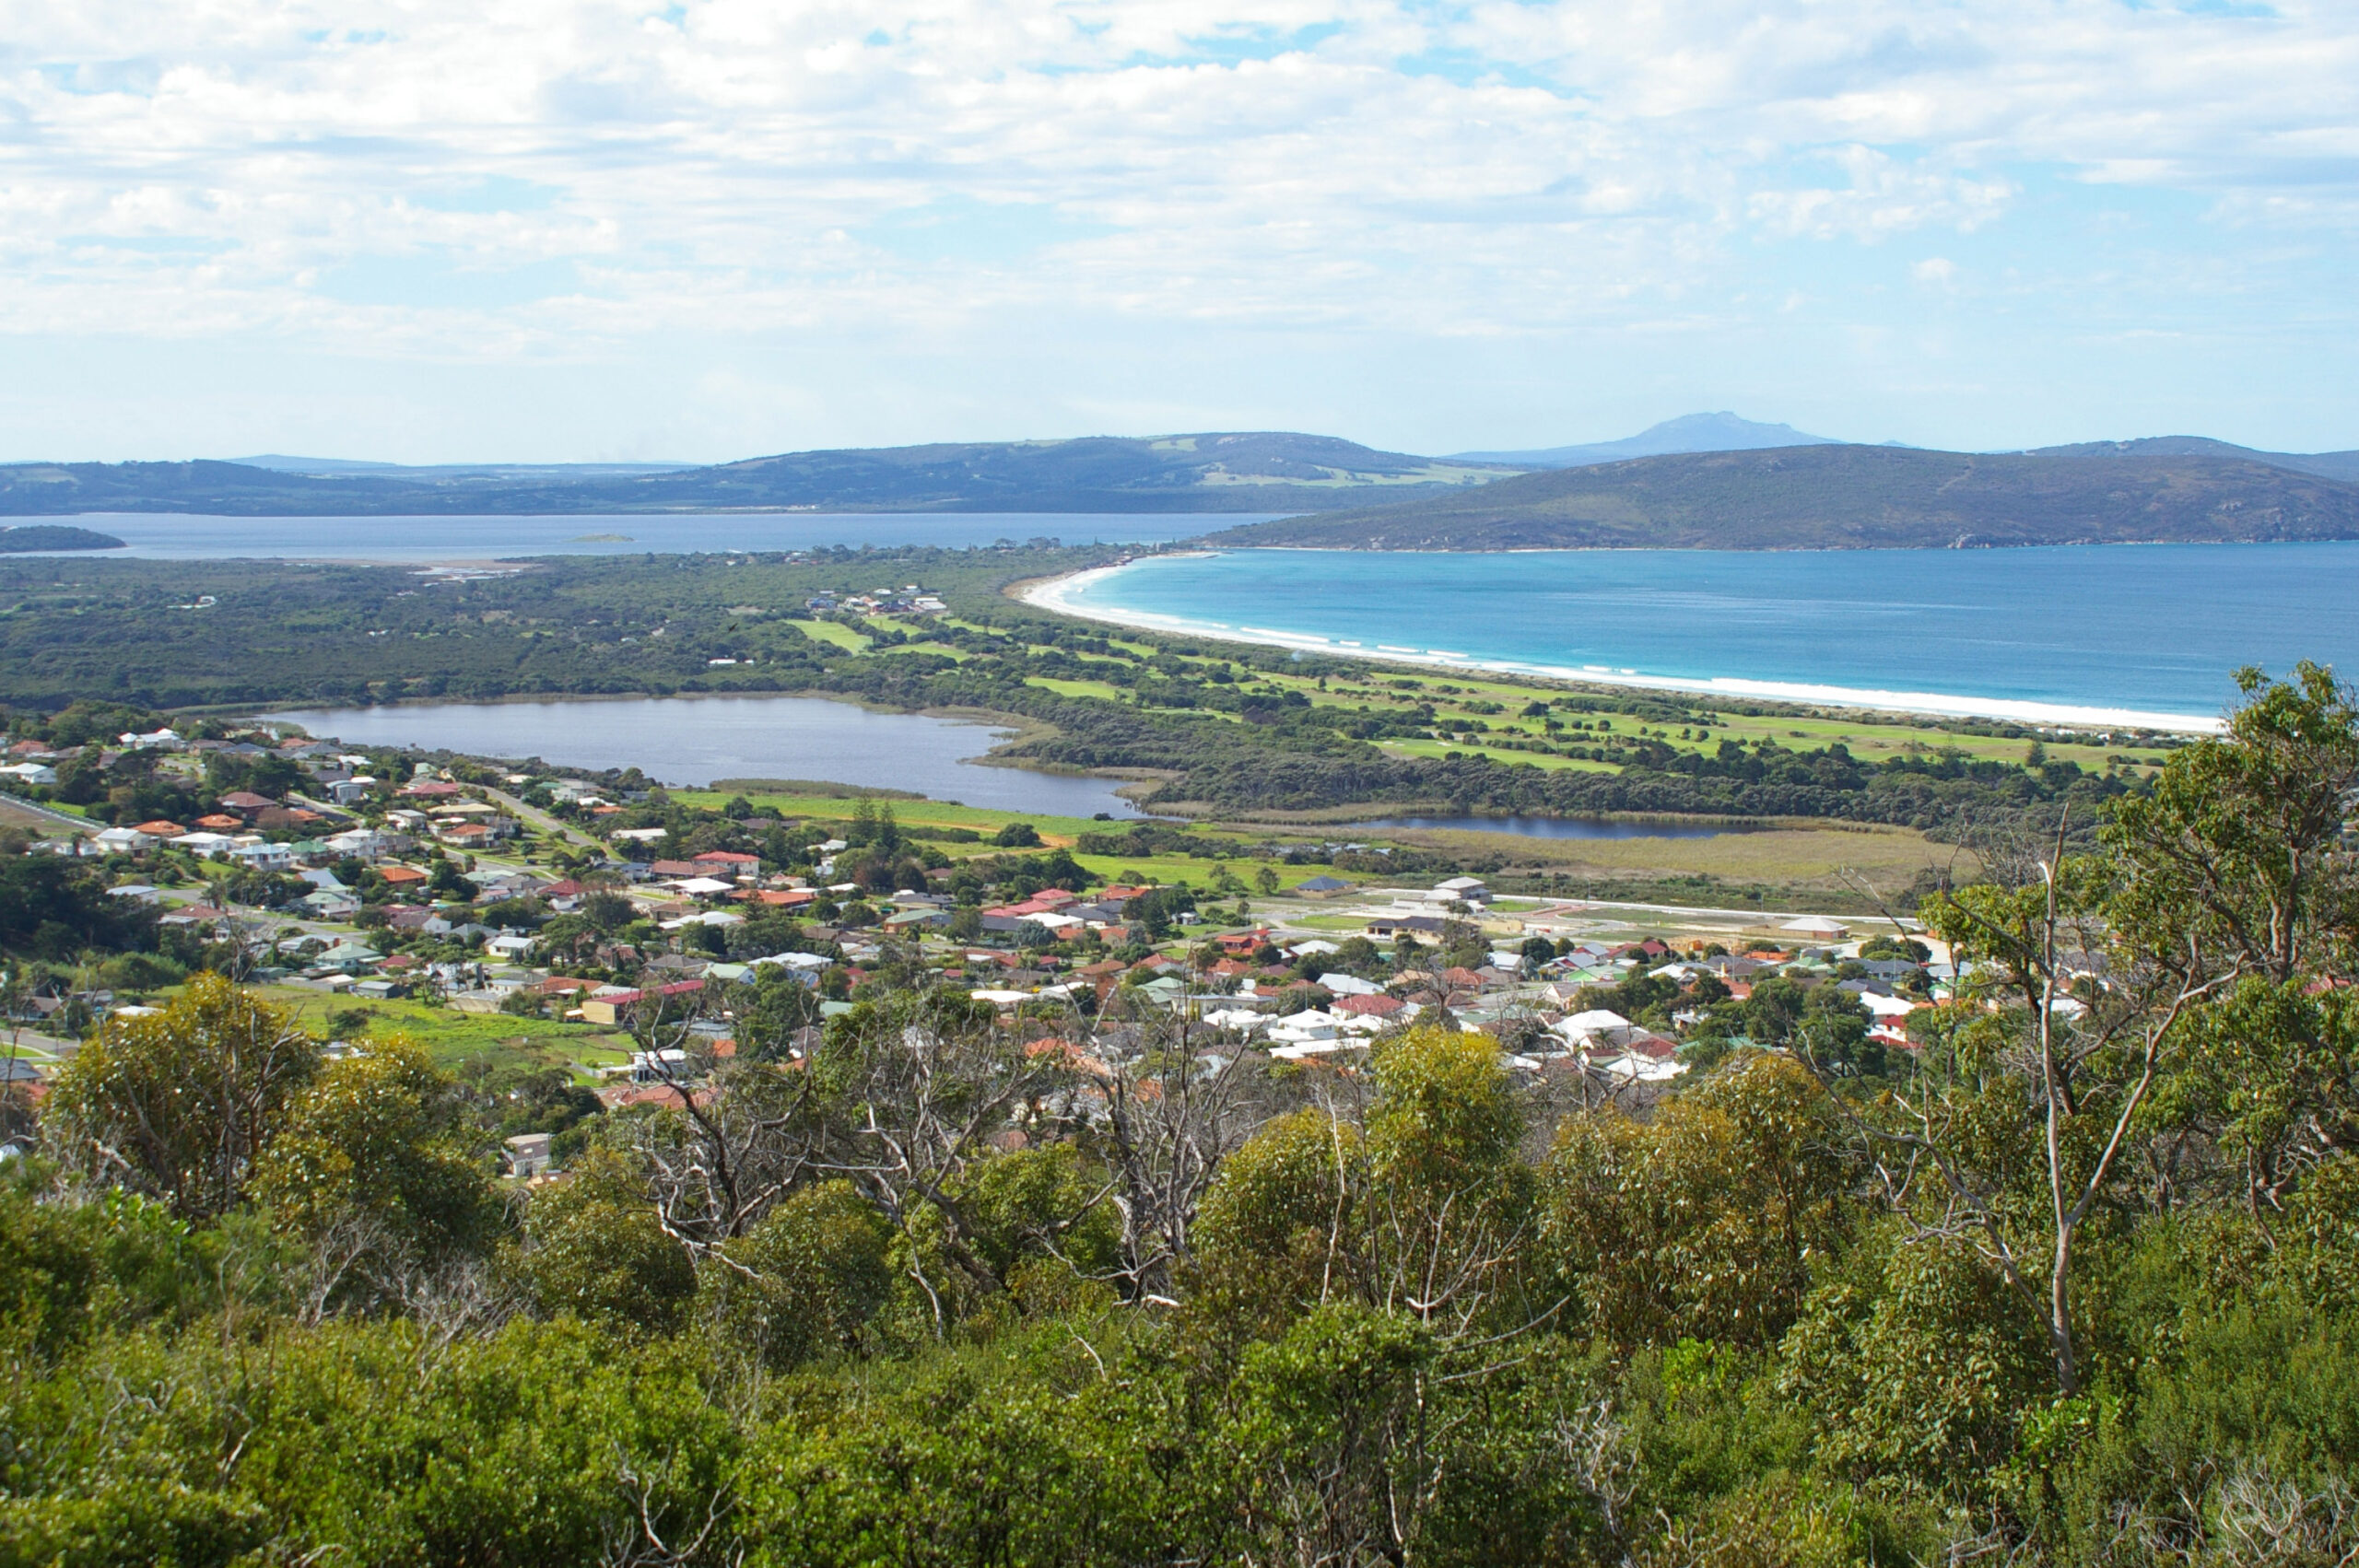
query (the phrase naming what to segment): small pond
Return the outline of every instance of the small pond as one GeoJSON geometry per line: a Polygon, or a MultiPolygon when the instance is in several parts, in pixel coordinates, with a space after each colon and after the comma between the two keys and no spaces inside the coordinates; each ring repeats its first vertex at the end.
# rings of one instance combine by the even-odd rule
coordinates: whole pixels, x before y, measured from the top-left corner
{"type": "Polygon", "coordinates": [[[1689,825],[1661,822],[1532,816],[1408,816],[1345,825],[1351,830],[1404,829],[1444,829],[1480,831],[1557,839],[1705,838],[1742,830],[1723,825],[1689,825]]]}

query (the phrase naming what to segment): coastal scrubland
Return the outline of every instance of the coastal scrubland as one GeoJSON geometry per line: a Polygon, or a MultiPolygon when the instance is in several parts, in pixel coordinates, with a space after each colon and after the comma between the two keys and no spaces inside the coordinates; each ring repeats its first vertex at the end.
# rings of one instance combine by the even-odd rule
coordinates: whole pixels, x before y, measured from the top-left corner
{"type": "MultiPolygon", "coordinates": [[[[1755,973],[1743,1000],[1711,976],[1628,972],[1577,1002],[1727,1020],[1679,1080],[1649,1092],[1514,1066],[1500,1036],[1417,1024],[1348,1059],[1283,1063],[1132,987],[1007,1011],[882,957],[832,1012],[783,974],[732,990],[731,1050],[651,1003],[629,1020],[635,1046],[679,1049],[679,1067],[608,1107],[562,1071],[472,1071],[463,1051],[408,1040],[409,1009],[381,1007],[356,1053],[321,1038],[351,1028],[199,970],[148,1010],[100,1023],[34,1102],[11,1092],[0,1201],[0,1560],[47,1564],[469,1563],[866,1564],[1801,1565],[2008,1562],[2029,1568],[2335,1564],[2359,1554],[2359,1345],[2353,873],[2343,818],[2359,774],[2359,696],[2309,667],[2249,687],[2226,735],[2177,748],[2150,787],[2097,802],[2100,832],[2060,847],[2062,800],[1976,883],[1933,894],[1919,913],[1954,964],[1898,1047],[1875,1047],[1840,974],[1755,973]],[[495,1153],[511,1136],[546,1149],[562,1176],[503,1176],[495,1153]]],[[[1328,960],[1401,980],[1438,959],[1369,950],[1328,960]]],[[[1063,823],[1076,845],[1128,825],[1063,823]]],[[[1897,939],[1874,960],[1924,974],[1897,939]]]]}

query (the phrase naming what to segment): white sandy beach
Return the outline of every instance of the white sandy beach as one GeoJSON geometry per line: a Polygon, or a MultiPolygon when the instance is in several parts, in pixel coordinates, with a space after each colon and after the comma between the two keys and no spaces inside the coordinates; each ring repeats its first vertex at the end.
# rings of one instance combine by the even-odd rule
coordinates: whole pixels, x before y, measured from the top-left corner
{"type": "Polygon", "coordinates": [[[1092,603],[1086,597],[1090,590],[1126,567],[1097,568],[1031,584],[1020,595],[1026,603],[1075,617],[1113,625],[1399,664],[1417,664],[1593,685],[1947,718],[1982,718],[2076,730],[2138,730],[2178,733],[2218,733],[2223,724],[2217,717],[1982,697],[1964,695],[1855,688],[1731,676],[1694,679],[1652,675],[1636,670],[1482,660],[1442,649],[1391,644],[1373,645],[1282,629],[1191,619],[1092,603]]]}

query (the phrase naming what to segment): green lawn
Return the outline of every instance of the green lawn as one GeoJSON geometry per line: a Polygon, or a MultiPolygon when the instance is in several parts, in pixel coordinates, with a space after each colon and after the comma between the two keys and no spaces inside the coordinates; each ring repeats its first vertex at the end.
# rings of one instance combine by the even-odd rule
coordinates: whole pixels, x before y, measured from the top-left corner
{"type": "Polygon", "coordinates": [[[851,629],[838,623],[805,619],[792,619],[786,623],[793,626],[813,640],[830,644],[855,653],[867,651],[872,640],[851,629]]]}
{"type": "Polygon", "coordinates": [[[626,1060],[630,1048],[628,1034],[602,1026],[569,1024],[549,1019],[464,1013],[410,1000],[364,1001],[334,994],[272,986],[263,991],[275,1004],[288,1007],[306,1029],[323,1032],[330,1012],[357,1008],[371,1014],[370,1036],[407,1035],[428,1049],[439,1065],[449,1067],[467,1059],[489,1056],[522,1065],[556,1066],[574,1062],[602,1065],[626,1060]]]}
{"type": "Polygon", "coordinates": [[[1118,702],[1125,700],[1127,694],[1123,688],[1106,682],[1032,676],[1025,684],[1055,692],[1067,696],[1086,696],[1118,702]]]}

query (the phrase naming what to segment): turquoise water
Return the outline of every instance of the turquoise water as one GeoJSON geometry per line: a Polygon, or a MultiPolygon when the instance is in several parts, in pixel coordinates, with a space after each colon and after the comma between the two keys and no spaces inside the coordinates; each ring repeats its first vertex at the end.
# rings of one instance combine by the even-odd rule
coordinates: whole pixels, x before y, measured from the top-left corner
{"type": "Polygon", "coordinates": [[[2284,544],[2094,546],[1970,551],[1398,553],[1259,550],[1154,557],[1059,583],[1039,598],[1078,614],[1322,651],[1750,696],[2120,726],[2214,719],[2236,695],[2231,671],[2248,662],[2280,672],[2305,657],[2359,675],[2359,543],[2284,544]]]}

